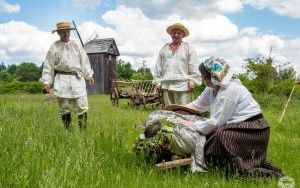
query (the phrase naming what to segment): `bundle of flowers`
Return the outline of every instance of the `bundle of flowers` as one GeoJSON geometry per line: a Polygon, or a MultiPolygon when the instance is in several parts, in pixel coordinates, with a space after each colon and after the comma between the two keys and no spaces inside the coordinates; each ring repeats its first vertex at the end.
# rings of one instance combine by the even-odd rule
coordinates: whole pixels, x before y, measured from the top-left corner
{"type": "Polygon", "coordinates": [[[160,162],[161,160],[165,160],[171,157],[172,155],[169,150],[170,144],[172,140],[174,128],[177,126],[170,122],[165,118],[161,118],[163,119],[157,119],[146,124],[143,133],[140,134],[136,140],[132,150],[138,154],[143,154],[148,160],[156,162],[160,162]]]}

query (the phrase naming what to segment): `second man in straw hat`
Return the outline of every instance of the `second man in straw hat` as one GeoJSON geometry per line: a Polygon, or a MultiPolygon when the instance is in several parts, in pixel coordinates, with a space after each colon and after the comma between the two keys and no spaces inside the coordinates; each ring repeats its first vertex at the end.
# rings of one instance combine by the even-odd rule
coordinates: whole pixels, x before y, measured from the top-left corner
{"type": "Polygon", "coordinates": [[[196,52],[193,47],[186,42],[184,42],[181,40],[189,35],[189,31],[184,25],[179,23],[175,23],[166,29],[167,33],[171,36],[173,42],[165,44],[162,48],[159,53],[154,72],[154,79],[153,84],[155,84],[157,90],[162,91],[165,106],[168,106],[170,104],[188,104],[190,101],[190,92],[194,91],[196,84],[199,84],[199,77],[200,79],[198,68],[198,60],[196,52]]]}

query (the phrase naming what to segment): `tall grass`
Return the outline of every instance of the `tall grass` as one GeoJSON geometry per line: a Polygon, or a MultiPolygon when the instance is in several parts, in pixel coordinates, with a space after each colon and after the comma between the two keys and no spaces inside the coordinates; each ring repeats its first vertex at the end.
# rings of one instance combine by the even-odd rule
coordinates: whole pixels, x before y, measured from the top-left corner
{"type": "MultiPolygon", "coordinates": [[[[90,109],[88,115],[89,126],[85,132],[79,132],[76,115],[72,113],[73,123],[73,131],[66,131],[61,122],[56,101],[50,102],[42,102],[42,95],[0,95],[0,187],[255,187],[277,187],[277,180],[271,179],[264,181],[255,178],[249,179],[242,177],[226,177],[223,172],[214,170],[201,174],[193,174],[187,169],[177,169],[162,171],[155,171],[152,166],[131,152],[132,146],[141,129],[134,127],[135,122],[140,122],[151,112],[151,108],[139,110],[128,107],[125,100],[118,109],[111,106],[108,96],[102,95],[89,96],[90,109]]],[[[297,185],[300,181],[299,172],[300,166],[299,143],[300,124],[299,113],[300,100],[296,98],[290,104],[282,124],[277,121],[286,98],[273,97],[269,99],[264,96],[258,96],[264,102],[263,111],[271,126],[271,136],[268,153],[268,158],[275,164],[283,168],[287,175],[293,177],[297,185]]]]}

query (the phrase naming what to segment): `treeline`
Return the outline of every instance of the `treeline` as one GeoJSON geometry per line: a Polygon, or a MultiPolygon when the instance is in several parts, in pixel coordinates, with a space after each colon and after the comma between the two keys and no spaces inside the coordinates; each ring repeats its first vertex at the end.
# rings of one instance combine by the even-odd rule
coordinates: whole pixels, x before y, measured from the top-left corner
{"type": "Polygon", "coordinates": [[[120,80],[152,80],[153,78],[150,68],[144,67],[143,66],[138,69],[139,70],[134,70],[130,62],[125,62],[124,60],[120,59],[118,60],[117,61],[117,79],[120,80]]]}
{"type": "Polygon", "coordinates": [[[18,65],[13,64],[7,66],[2,62],[0,66],[0,94],[7,93],[20,93],[24,92],[31,93],[40,93],[41,91],[41,86],[38,82],[38,81],[41,76],[42,71],[42,67],[39,67],[35,64],[31,62],[24,62],[18,65]]]}
{"type": "MultiPolygon", "coordinates": [[[[288,64],[279,66],[274,66],[272,59],[267,59],[263,57],[258,57],[256,58],[249,58],[245,59],[245,73],[237,75],[239,78],[246,87],[253,93],[258,95],[263,94],[268,94],[286,96],[290,94],[296,79],[296,72],[293,67],[289,66],[288,64]]],[[[39,67],[35,64],[31,62],[24,62],[18,65],[13,64],[7,66],[3,63],[0,64],[0,94],[7,93],[27,92],[28,93],[41,93],[41,86],[38,80],[41,76],[42,70],[42,66],[39,67]]],[[[134,70],[130,62],[126,62],[120,58],[117,62],[117,80],[152,80],[153,76],[150,69],[144,66],[140,67],[138,70],[134,70]]],[[[197,88],[196,95],[200,93],[204,88],[203,84],[197,88]]]]}
{"type": "Polygon", "coordinates": [[[263,57],[259,57],[255,58],[249,58],[245,59],[245,73],[239,75],[239,78],[246,87],[253,93],[259,94],[263,93],[281,95],[289,95],[295,83],[296,77],[296,72],[293,67],[289,66],[289,64],[274,66],[272,59],[267,59],[263,57]]]}

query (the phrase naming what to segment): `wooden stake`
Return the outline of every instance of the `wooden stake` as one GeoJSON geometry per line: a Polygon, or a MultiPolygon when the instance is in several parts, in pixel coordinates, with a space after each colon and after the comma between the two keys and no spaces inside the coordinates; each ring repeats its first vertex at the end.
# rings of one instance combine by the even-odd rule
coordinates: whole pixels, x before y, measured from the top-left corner
{"type": "Polygon", "coordinates": [[[182,166],[190,165],[192,162],[192,158],[184,158],[186,159],[181,159],[165,162],[159,163],[155,165],[155,168],[156,170],[160,170],[172,168],[182,166]]]}
{"type": "Polygon", "coordinates": [[[296,86],[296,83],[293,87],[293,88],[286,103],[281,116],[279,122],[281,123],[282,120],[284,116],[286,109],[291,98],[296,86]]]}

